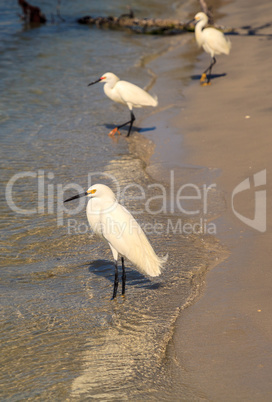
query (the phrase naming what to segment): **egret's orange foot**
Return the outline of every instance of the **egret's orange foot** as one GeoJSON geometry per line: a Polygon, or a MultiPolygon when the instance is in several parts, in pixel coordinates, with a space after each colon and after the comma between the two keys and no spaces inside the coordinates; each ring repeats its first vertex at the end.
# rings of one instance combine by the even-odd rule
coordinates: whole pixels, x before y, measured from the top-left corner
{"type": "Polygon", "coordinates": [[[200,79],[200,81],[201,83],[205,81],[206,81],[207,77],[206,73],[203,73],[200,79]]]}
{"type": "Polygon", "coordinates": [[[211,85],[211,82],[205,82],[201,83],[201,86],[206,86],[211,85]]]}
{"type": "Polygon", "coordinates": [[[108,135],[110,136],[114,136],[117,131],[120,136],[121,134],[117,126],[115,129],[114,127],[113,131],[112,129],[108,135]]]}

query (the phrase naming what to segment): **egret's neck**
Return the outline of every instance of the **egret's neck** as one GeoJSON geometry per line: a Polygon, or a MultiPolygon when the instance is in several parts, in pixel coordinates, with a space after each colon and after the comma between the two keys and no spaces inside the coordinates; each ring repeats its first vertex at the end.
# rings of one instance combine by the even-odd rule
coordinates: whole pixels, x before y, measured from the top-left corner
{"type": "Polygon", "coordinates": [[[202,33],[204,26],[205,28],[206,22],[205,20],[202,20],[198,22],[195,27],[195,34],[196,40],[199,46],[202,46],[203,42],[203,31],[202,33]]]}
{"type": "Polygon", "coordinates": [[[97,213],[102,213],[107,211],[108,210],[112,210],[116,204],[116,199],[112,197],[106,197],[102,199],[98,197],[96,198],[90,198],[87,205],[87,211],[97,213]]]}
{"type": "Polygon", "coordinates": [[[105,83],[103,88],[105,95],[109,97],[111,99],[113,98],[113,94],[112,94],[114,86],[110,85],[110,83],[105,83]]]}
{"type": "Polygon", "coordinates": [[[118,81],[119,80],[115,80],[113,79],[105,83],[103,88],[106,95],[107,96],[111,99],[114,100],[114,88],[116,84],[118,81]]]}
{"type": "Polygon", "coordinates": [[[113,77],[104,84],[104,88],[106,87],[110,89],[113,89],[116,84],[119,80],[118,77],[113,77]]]}

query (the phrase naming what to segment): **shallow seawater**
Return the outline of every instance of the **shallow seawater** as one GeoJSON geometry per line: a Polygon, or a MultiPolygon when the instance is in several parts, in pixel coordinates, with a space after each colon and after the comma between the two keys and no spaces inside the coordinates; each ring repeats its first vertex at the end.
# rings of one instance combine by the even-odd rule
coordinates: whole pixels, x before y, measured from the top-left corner
{"type": "MultiPolygon", "coordinates": [[[[170,219],[175,224],[179,216],[167,211],[163,214],[148,213],[145,204],[146,200],[161,194],[145,171],[145,162],[129,152],[129,141],[123,136],[114,142],[106,135],[113,125],[128,118],[127,109],[112,103],[104,96],[101,85],[87,87],[88,83],[98,78],[103,72],[111,71],[143,87],[148,86],[151,93],[156,93],[156,73],[148,67],[148,63],[167,51],[169,39],[151,36],[133,35],[127,32],[103,30],[78,25],[74,20],[86,14],[115,15],[127,12],[122,2],[61,2],[61,14],[66,22],[57,22],[56,17],[43,26],[32,29],[23,25],[18,18],[19,8],[10,2],[0,7],[0,29],[2,36],[0,68],[1,80],[0,118],[1,138],[1,191],[7,196],[1,200],[1,242],[2,248],[1,271],[1,399],[6,400],[82,400],[94,398],[104,400],[166,399],[174,395],[190,396],[190,392],[175,383],[166,369],[167,349],[177,314],[197,293],[201,275],[209,265],[208,236],[204,241],[198,236],[185,236],[166,229],[170,219]],[[85,189],[96,180],[126,191],[121,199],[142,225],[159,256],[169,254],[167,267],[161,276],[151,281],[140,274],[128,263],[126,299],[119,296],[114,302],[110,300],[113,286],[114,270],[110,249],[89,231],[84,208],[74,215],[63,212],[63,199],[74,193],[77,185],[85,189]],[[139,197],[139,188],[144,189],[145,199],[139,197]],[[155,224],[164,230],[154,230],[155,224]]],[[[171,2],[166,6],[162,0],[154,2],[132,2],[131,6],[142,16],[174,16],[179,10],[177,3],[171,2]]],[[[48,17],[55,12],[55,2],[35,2],[48,17]]],[[[154,212],[160,208],[158,197],[150,206],[154,212]]],[[[140,121],[149,111],[136,111],[140,121]]],[[[147,132],[156,128],[146,127],[147,132]]]]}

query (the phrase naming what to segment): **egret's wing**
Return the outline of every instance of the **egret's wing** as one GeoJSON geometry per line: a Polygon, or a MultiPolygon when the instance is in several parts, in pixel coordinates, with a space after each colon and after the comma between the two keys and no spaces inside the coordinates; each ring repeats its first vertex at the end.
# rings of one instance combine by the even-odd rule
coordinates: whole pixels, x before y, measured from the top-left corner
{"type": "Polygon", "coordinates": [[[204,44],[208,46],[214,53],[215,54],[219,54],[223,53],[225,54],[229,54],[231,46],[231,43],[229,39],[220,31],[214,28],[205,28],[203,32],[204,44]]]}
{"type": "Polygon", "coordinates": [[[135,85],[126,81],[118,81],[115,86],[124,102],[130,104],[134,107],[153,106],[153,107],[157,106],[158,102],[156,98],[154,98],[148,93],[146,91],[135,85]]]}
{"type": "Polygon", "coordinates": [[[113,209],[108,212],[104,212],[101,217],[103,224],[103,235],[105,238],[119,253],[128,258],[129,250],[132,247],[136,248],[140,248],[141,243],[140,240],[139,235],[142,231],[139,225],[133,217],[128,210],[119,204],[117,204],[113,209]]]}
{"type": "Polygon", "coordinates": [[[153,249],[140,226],[127,209],[119,204],[117,204],[114,209],[107,213],[103,213],[103,235],[105,238],[118,253],[127,258],[143,273],[152,276],[158,276],[161,272],[162,265],[165,261],[164,259],[160,259],[155,253],[153,249]]]}

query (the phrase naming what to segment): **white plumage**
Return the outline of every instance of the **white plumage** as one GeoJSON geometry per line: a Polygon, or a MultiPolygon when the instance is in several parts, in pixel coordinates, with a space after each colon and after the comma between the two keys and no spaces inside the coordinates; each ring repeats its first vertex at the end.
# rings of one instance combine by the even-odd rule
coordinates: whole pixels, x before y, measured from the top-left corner
{"type": "Polygon", "coordinates": [[[204,71],[201,78],[201,82],[205,84],[209,84],[212,68],[216,62],[215,55],[224,54],[229,55],[231,47],[231,43],[229,39],[220,31],[212,27],[208,27],[204,29],[208,22],[208,18],[206,14],[202,12],[200,12],[195,15],[194,20],[196,23],[195,32],[195,36],[198,46],[203,48],[206,53],[210,54],[212,61],[208,68],[204,71]],[[206,79],[208,70],[209,71],[208,78],[207,82],[206,79]]]}
{"type": "Polygon", "coordinates": [[[133,107],[138,108],[147,106],[151,106],[156,107],[158,103],[157,99],[152,97],[149,93],[137,86],[129,82],[121,80],[113,73],[105,73],[102,77],[102,82],[104,82],[104,91],[107,96],[114,101],[127,105],[131,111],[133,107]]]}
{"type": "Polygon", "coordinates": [[[160,276],[163,265],[166,261],[168,256],[161,258],[156,255],[145,234],[137,222],[127,209],[117,202],[114,194],[110,188],[102,184],[96,184],[89,188],[85,193],[77,195],[65,201],[67,202],[85,195],[90,198],[87,205],[87,219],[93,231],[107,242],[111,249],[115,263],[115,280],[113,298],[116,296],[118,281],[118,269],[117,264],[119,253],[122,258],[123,277],[122,286],[122,294],[125,294],[125,276],[124,257],[131,261],[140,272],[151,277],[160,276]]]}
{"type": "Polygon", "coordinates": [[[149,93],[137,86],[129,82],[121,80],[114,74],[110,72],[103,74],[99,79],[89,84],[90,86],[98,82],[104,83],[104,92],[109,98],[115,102],[126,105],[130,109],[131,118],[128,122],[121,124],[111,131],[109,135],[114,135],[116,131],[120,128],[128,124],[130,124],[127,136],[129,136],[131,131],[132,126],[135,119],[133,112],[133,108],[149,107],[155,107],[158,105],[158,101],[156,97],[152,97],[149,93]]]}

